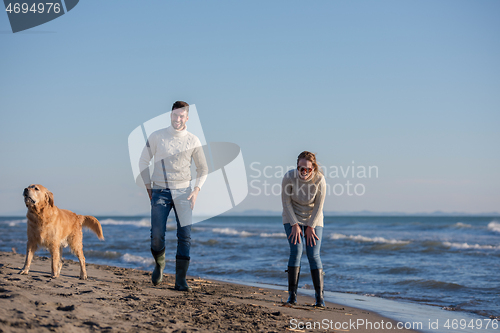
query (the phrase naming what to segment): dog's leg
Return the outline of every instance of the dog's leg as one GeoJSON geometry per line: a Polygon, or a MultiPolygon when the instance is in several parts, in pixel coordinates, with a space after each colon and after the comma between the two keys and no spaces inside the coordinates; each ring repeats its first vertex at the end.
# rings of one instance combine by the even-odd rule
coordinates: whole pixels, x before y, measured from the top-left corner
{"type": "Polygon", "coordinates": [[[58,278],[60,269],[61,265],[60,252],[60,247],[56,245],[51,245],[49,249],[52,259],[52,278],[58,278]]]}
{"type": "Polygon", "coordinates": [[[59,251],[60,255],[59,266],[57,274],[59,277],[63,264],[62,259],[63,261],[63,247],[61,244],[59,251]]]}
{"type": "Polygon", "coordinates": [[[78,248],[80,249],[76,249],[75,254],[78,257],[80,265],[81,270],[80,275],[80,279],[82,280],[86,280],[87,278],[87,276],[85,264],[85,259],[82,248],[78,248]]]}
{"type": "Polygon", "coordinates": [[[83,251],[82,236],[82,230],[78,229],[68,238],[68,242],[70,247],[72,251],[77,257],[79,260],[81,270],[80,273],[80,279],[82,280],[86,280],[87,276],[85,264],[85,259],[83,251]]]}
{"type": "Polygon", "coordinates": [[[28,241],[27,246],[27,248],[25,262],[23,269],[18,273],[24,275],[29,273],[31,263],[35,252],[37,248],[36,243],[35,245],[31,245],[34,244],[28,241]]]}

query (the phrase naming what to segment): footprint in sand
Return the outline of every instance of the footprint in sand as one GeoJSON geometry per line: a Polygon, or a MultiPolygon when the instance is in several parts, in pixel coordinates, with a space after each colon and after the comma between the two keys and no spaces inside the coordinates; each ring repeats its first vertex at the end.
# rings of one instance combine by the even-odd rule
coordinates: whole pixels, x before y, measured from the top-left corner
{"type": "Polygon", "coordinates": [[[88,293],[92,293],[94,291],[92,290],[81,290],[83,291],[79,291],[78,295],[79,293],[79,295],[88,293]]]}
{"type": "Polygon", "coordinates": [[[62,306],[62,305],[57,307],[57,310],[62,311],[71,311],[75,310],[75,305],[62,306]]]}

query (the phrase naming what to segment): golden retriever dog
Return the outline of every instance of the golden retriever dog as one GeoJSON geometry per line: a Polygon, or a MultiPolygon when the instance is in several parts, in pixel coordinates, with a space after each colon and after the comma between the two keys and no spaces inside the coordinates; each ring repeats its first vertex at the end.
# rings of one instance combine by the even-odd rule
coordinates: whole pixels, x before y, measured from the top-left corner
{"type": "Polygon", "coordinates": [[[46,247],[50,252],[52,259],[52,278],[58,278],[62,267],[62,254],[63,248],[69,245],[73,253],[78,257],[80,264],[80,279],[85,280],[87,276],[85,265],[85,258],[83,253],[82,236],[82,227],[86,227],[90,229],[102,240],[104,239],[101,226],[99,222],[95,217],[78,215],[68,210],[60,209],[54,205],[53,194],[43,186],[37,184],[33,184],[24,189],[23,195],[25,204],[28,209],[27,216],[27,247],[25,264],[19,274],[28,274],[33,256],[39,245],[46,247]]]}

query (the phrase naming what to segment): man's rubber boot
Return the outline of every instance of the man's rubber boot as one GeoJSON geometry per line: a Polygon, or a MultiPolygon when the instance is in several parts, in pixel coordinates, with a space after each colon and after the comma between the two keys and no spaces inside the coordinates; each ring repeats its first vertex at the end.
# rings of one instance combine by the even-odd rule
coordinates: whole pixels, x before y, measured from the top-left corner
{"type": "Polygon", "coordinates": [[[187,272],[189,265],[189,259],[186,259],[176,258],[176,265],[175,286],[175,290],[182,291],[192,291],[192,288],[188,286],[186,279],[187,272]]]}
{"type": "Polygon", "coordinates": [[[313,269],[312,271],[311,269],[311,274],[315,291],[315,294],[316,304],[313,306],[323,308],[325,307],[324,298],[324,288],[323,269],[313,269]]]}
{"type": "Polygon", "coordinates": [[[151,249],[151,251],[155,260],[156,264],[152,274],[152,282],[155,286],[161,283],[163,277],[163,273],[165,266],[165,249],[159,252],[157,252],[151,249]]]}
{"type": "Polygon", "coordinates": [[[297,303],[297,294],[298,284],[300,272],[300,266],[298,267],[288,266],[288,285],[289,297],[287,301],[287,304],[294,305],[298,304],[297,303]]]}

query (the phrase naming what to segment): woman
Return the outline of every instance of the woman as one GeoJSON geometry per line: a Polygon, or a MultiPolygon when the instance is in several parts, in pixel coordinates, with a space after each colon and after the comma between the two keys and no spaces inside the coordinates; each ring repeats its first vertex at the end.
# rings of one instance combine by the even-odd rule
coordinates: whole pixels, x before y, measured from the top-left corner
{"type": "Polygon", "coordinates": [[[297,168],[286,173],[283,179],[282,186],[283,223],[287,235],[290,248],[290,256],[288,264],[288,283],[289,297],[287,303],[292,304],[297,304],[297,292],[304,237],[306,242],[306,251],[309,262],[315,293],[316,302],[315,306],[324,308],[323,289],[323,268],[320,257],[320,250],[323,228],[323,207],[326,191],[326,184],[325,179],[317,164],[315,154],[304,150],[297,158],[297,168]]]}

